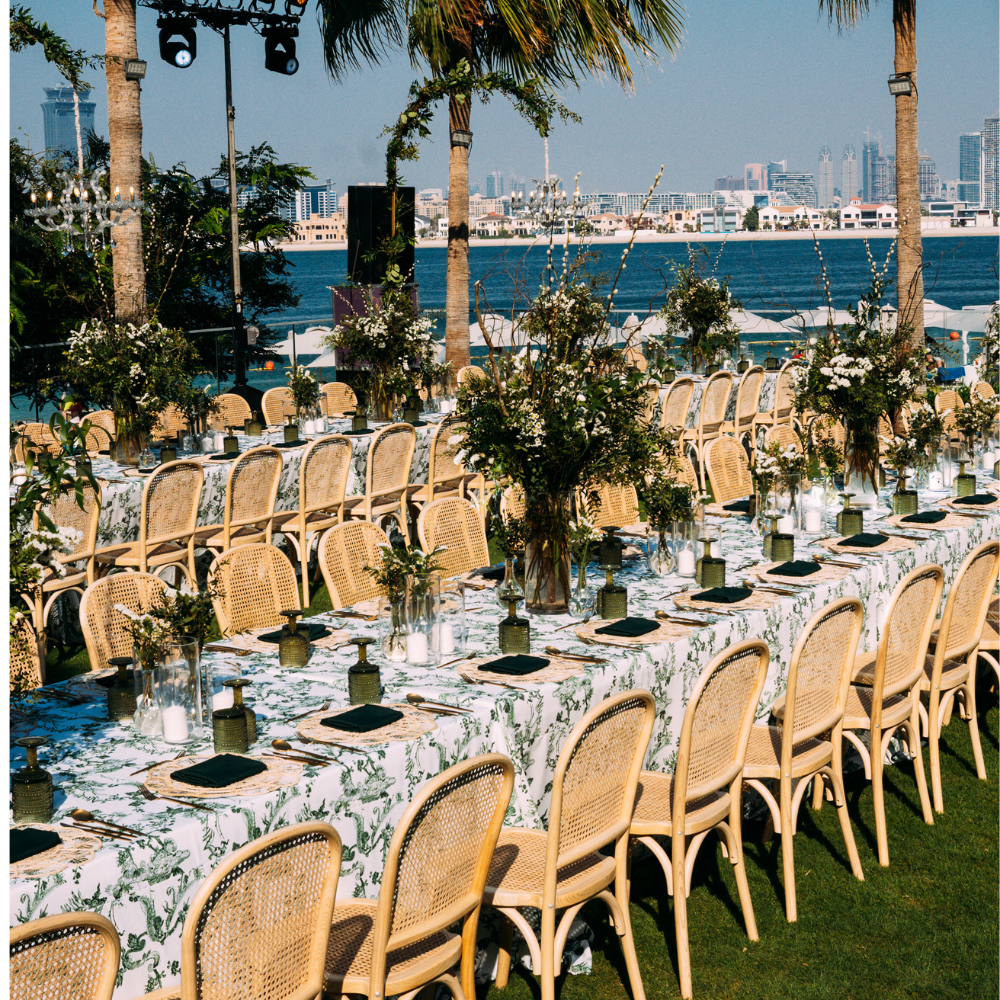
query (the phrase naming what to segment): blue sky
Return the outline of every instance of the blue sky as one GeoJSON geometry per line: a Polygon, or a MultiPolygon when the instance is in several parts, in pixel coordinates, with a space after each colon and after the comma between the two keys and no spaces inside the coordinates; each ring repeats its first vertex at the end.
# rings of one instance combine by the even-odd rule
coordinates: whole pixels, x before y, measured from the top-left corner
{"type": "MultiPolygon", "coordinates": [[[[611,83],[591,80],[560,95],[584,120],[582,125],[558,126],[550,140],[551,170],[568,178],[580,170],[582,191],[645,191],[661,163],[666,166],[660,190],[708,190],[716,176],[739,175],[744,163],[787,158],[790,169],[814,171],[820,146],[830,144],[837,163],[848,141],[860,152],[866,127],[894,148],[894,110],[885,82],[892,69],[891,0],[881,0],[854,32],[839,34],[818,13],[816,0],[691,0],[685,18],[685,39],[677,56],[637,71],[634,96],[611,83]]],[[[381,67],[354,72],[343,84],[331,83],[324,69],[314,4],[309,3],[298,42],[299,72],[290,78],[263,70],[263,40],[249,28],[234,29],[234,80],[238,149],[268,140],[283,159],[309,166],[319,179],[333,178],[342,193],[348,184],[385,179],[383,126],[399,113],[416,72],[400,54],[381,67]]],[[[942,179],[958,177],[958,135],[981,128],[984,115],[997,113],[1000,21],[996,0],[930,1],[918,6],[919,146],[935,160],[942,179]]],[[[145,150],[163,168],[182,162],[196,174],[212,170],[226,147],[221,36],[201,28],[196,63],[182,71],[159,60],[155,10],[138,8],[139,54],[150,63],[141,94],[145,150]]],[[[494,168],[529,178],[543,175],[543,143],[500,97],[473,108],[471,178],[485,187],[485,175],[494,168]]],[[[42,147],[42,88],[60,81],[37,48],[10,57],[10,135],[28,131],[33,150],[42,147]]],[[[76,46],[96,53],[104,50],[103,22],[94,15],[90,0],[34,0],[30,9],[76,46]]],[[[416,164],[404,164],[404,176],[418,187],[447,187],[446,114],[416,164]]],[[[101,71],[87,77],[95,84],[98,132],[106,135],[106,92],[101,71]]]]}

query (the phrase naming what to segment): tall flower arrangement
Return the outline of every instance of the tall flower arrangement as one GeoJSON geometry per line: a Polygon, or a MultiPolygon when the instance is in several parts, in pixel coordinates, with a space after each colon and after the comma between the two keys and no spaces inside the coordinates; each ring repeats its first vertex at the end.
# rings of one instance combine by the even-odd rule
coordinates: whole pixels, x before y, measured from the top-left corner
{"type": "Polygon", "coordinates": [[[301,412],[317,405],[320,393],[318,380],[311,372],[301,366],[293,365],[289,370],[287,375],[288,385],[296,410],[301,412]]]}

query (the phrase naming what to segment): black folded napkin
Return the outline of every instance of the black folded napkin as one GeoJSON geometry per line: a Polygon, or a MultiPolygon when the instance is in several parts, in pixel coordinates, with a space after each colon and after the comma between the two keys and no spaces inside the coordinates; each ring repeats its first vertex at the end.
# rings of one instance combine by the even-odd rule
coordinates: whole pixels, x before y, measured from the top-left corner
{"type": "Polygon", "coordinates": [[[330,728],[348,732],[363,733],[386,727],[404,718],[404,714],[396,710],[375,704],[364,704],[344,713],[322,719],[321,724],[330,728]]]}
{"type": "Polygon", "coordinates": [[[807,576],[819,571],[821,567],[816,562],[800,561],[793,561],[785,562],[767,571],[767,575],[775,575],[787,577],[802,577],[807,576]]]}
{"type": "Polygon", "coordinates": [[[249,759],[234,754],[222,753],[195,765],[172,772],[171,778],[181,783],[204,788],[219,788],[231,785],[263,772],[268,769],[262,761],[249,759]]]}
{"type": "Polygon", "coordinates": [[[980,493],[963,497],[955,498],[952,503],[966,505],[987,505],[995,502],[998,498],[997,496],[989,493],[980,493]]]}
{"type": "MultiPolygon", "coordinates": [[[[297,626],[301,629],[303,625],[308,624],[310,643],[330,635],[330,629],[323,625],[316,623],[300,623],[297,626]]],[[[274,632],[263,634],[256,637],[259,641],[271,643],[278,643],[281,637],[283,629],[274,632]]]]}
{"type": "Polygon", "coordinates": [[[273,447],[282,448],[292,448],[301,447],[310,443],[306,440],[297,440],[292,442],[283,442],[274,444],[273,447]]]}
{"type": "Polygon", "coordinates": [[[623,637],[639,637],[655,631],[659,628],[659,623],[640,617],[628,617],[595,629],[595,634],[609,635],[623,637]]]}
{"type": "Polygon", "coordinates": [[[723,505],[723,510],[731,512],[736,512],[749,513],[750,505],[749,499],[737,501],[723,505]]]}
{"type": "Polygon", "coordinates": [[[502,581],[505,576],[505,565],[491,566],[473,570],[470,576],[474,576],[486,580],[495,580],[502,581]]]}
{"type": "Polygon", "coordinates": [[[214,453],[209,456],[209,460],[214,461],[225,461],[234,460],[242,454],[240,451],[233,453],[214,453]]]}
{"type": "Polygon", "coordinates": [[[842,546],[846,546],[868,548],[874,548],[882,545],[887,541],[886,537],[878,534],[868,533],[862,533],[840,539],[837,543],[842,546]]]}
{"type": "Polygon", "coordinates": [[[692,600],[729,604],[739,603],[752,595],[753,590],[743,587],[715,587],[690,596],[692,600]]]}
{"type": "Polygon", "coordinates": [[[357,436],[372,435],[376,433],[377,429],[370,428],[368,429],[358,431],[354,430],[345,430],[337,432],[337,433],[350,436],[357,436]]]}
{"type": "Polygon", "coordinates": [[[928,524],[938,523],[947,517],[947,513],[943,511],[925,511],[905,516],[901,518],[901,522],[928,524]]]}
{"type": "Polygon", "coordinates": [[[548,658],[519,654],[505,656],[493,661],[480,665],[478,669],[484,671],[510,675],[524,675],[536,672],[547,666],[551,662],[548,658]]]}
{"type": "Polygon", "coordinates": [[[32,827],[21,829],[10,829],[10,863],[14,864],[53,848],[62,843],[62,838],[56,832],[32,827]]]}

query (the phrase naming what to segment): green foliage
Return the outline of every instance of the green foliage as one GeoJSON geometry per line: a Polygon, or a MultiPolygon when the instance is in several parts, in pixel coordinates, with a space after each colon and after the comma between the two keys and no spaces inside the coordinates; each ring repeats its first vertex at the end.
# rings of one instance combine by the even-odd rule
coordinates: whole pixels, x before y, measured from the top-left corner
{"type": "Polygon", "coordinates": [[[759,208],[755,205],[747,209],[743,219],[742,228],[747,231],[758,231],[759,227],[759,208]]]}
{"type": "Polygon", "coordinates": [[[71,49],[66,41],[49,28],[47,22],[38,23],[32,16],[29,8],[19,4],[10,7],[9,42],[11,52],[19,52],[35,44],[41,44],[46,61],[53,64],[70,84],[77,89],[90,87],[79,75],[87,68],[97,68],[103,65],[104,58],[99,56],[88,56],[84,50],[71,49]]]}
{"type": "Polygon", "coordinates": [[[382,550],[382,561],[380,566],[374,567],[366,565],[362,567],[374,580],[388,599],[393,602],[400,600],[405,596],[406,580],[408,576],[422,576],[441,570],[441,565],[435,561],[435,557],[445,549],[437,546],[432,553],[424,553],[417,544],[409,547],[382,544],[378,547],[382,550]]]}
{"type": "Polygon", "coordinates": [[[910,432],[916,443],[918,463],[923,466],[929,465],[932,461],[937,452],[937,448],[944,430],[943,418],[931,406],[923,404],[912,413],[909,420],[910,432]]]}
{"type": "Polygon", "coordinates": [[[640,489],[640,497],[646,508],[649,527],[661,533],[669,529],[673,521],[693,520],[695,507],[705,499],[697,491],[688,485],[674,482],[669,475],[662,473],[650,478],[649,482],[640,489]]]}
{"type": "Polygon", "coordinates": [[[296,409],[300,411],[317,405],[320,393],[318,381],[312,373],[303,367],[294,364],[287,373],[288,385],[296,409]]]}
{"type": "Polygon", "coordinates": [[[149,614],[167,626],[173,638],[191,638],[202,644],[216,627],[212,598],[218,596],[215,584],[211,582],[196,593],[185,593],[180,591],[169,589],[161,596],[160,603],[150,609],[149,614]]]}
{"type": "Polygon", "coordinates": [[[815,456],[819,465],[825,470],[828,475],[833,476],[843,471],[844,461],[844,452],[843,445],[832,436],[821,431],[812,437],[811,453],[815,456]]]}

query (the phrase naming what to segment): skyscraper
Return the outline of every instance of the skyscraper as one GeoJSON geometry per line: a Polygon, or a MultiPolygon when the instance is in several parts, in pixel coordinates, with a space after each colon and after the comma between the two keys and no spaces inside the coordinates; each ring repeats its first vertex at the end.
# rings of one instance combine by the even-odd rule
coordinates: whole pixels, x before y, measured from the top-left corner
{"type": "Polygon", "coordinates": [[[772,179],[775,174],[787,172],[787,160],[780,161],[772,161],[768,163],[766,171],[767,179],[767,188],[773,191],[772,179]]]}
{"type": "Polygon", "coordinates": [[[762,164],[746,164],[744,168],[745,190],[750,191],[761,191],[766,190],[767,186],[766,167],[762,164]]]}
{"type": "Polygon", "coordinates": [[[793,205],[801,205],[808,208],[816,208],[817,196],[813,173],[773,172],[769,171],[769,189],[773,192],[783,192],[787,194],[793,205]]]}
{"type": "Polygon", "coordinates": [[[1000,209],[1000,116],[984,118],[984,124],[981,136],[981,165],[980,169],[981,185],[981,207],[996,210],[1000,209]]]}
{"type": "MultiPolygon", "coordinates": [[[[46,153],[53,156],[69,153],[76,157],[77,143],[73,91],[71,86],[63,86],[43,88],[47,96],[46,101],[42,103],[45,147],[46,153]]],[[[90,93],[90,89],[78,89],[82,146],[87,146],[87,132],[94,133],[94,119],[95,103],[86,100],[90,93]]]]}
{"type": "Polygon", "coordinates": [[[816,207],[821,210],[833,208],[834,174],[832,159],[832,151],[828,145],[824,145],[820,150],[816,178],[816,207]]]}
{"type": "Polygon", "coordinates": [[[873,158],[872,165],[872,188],[870,202],[878,204],[885,203],[894,203],[896,198],[895,154],[881,154],[873,158]]]}
{"type": "Polygon", "coordinates": [[[504,174],[500,171],[494,171],[487,175],[486,184],[486,198],[501,198],[504,194],[504,174]]]}
{"type": "Polygon", "coordinates": [[[965,202],[971,206],[978,206],[981,200],[980,191],[981,173],[981,132],[960,134],[960,160],[959,181],[956,200],[965,202]]]}
{"type": "Polygon", "coordinates": [[[844,149],[842,164],[841,205],[849,204],[850,200],[858,196],[858,169],[857,156],[852,144],[847,144],[844,149]]]}
{"type": "Polygon", "coordinates": [[[875,199],[874,181],[875,173],[875,160],[881,156],[880,137],[872,141],[866,132],[866,140],[863,145],[862,162],[862,199],[864,203],[872,203],[875,199]]]}
{"type": "Polygon", "coordinates": [[[919,156],[919,187],[921,201],[930,200],[938,198],[940,193],[940,182],[936,170],[936,165],[929,155],[924,154],[919,156]]]}

